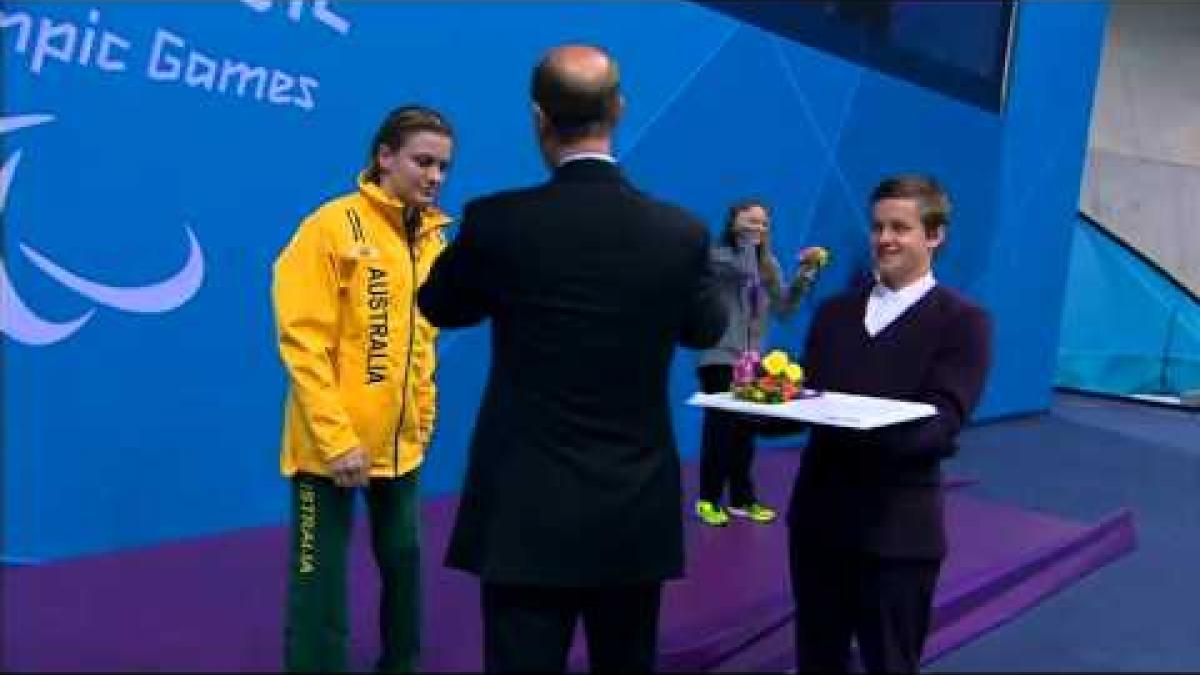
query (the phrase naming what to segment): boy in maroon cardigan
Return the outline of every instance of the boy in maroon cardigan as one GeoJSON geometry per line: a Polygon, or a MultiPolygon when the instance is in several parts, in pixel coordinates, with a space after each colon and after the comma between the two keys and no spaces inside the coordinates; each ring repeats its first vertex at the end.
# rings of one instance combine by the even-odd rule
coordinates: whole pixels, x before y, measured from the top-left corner
{"type": "Polygon", "coordinates": [[[936,416],[868,432],[815,426],[795,481],[788,515],[792,585],[796,608],[797,663],[799,672],[846,672],[854,636],[867,672],[917,672],[929,622],[934,588],[945,551],[940,461],[956,452],[956,437],[979,400],[991,359],[989,319],[983,310],[954,291],[936,283],[931,272],[934,253],[945,240],[950,205],[946,194],[933,179],[923,176],[898,176],[883,181],[871,194],[871,238],[876,284],[828,299],[818,310],[808,337],[804,359],[809,387],[825,390],[924,402],[936,406],[936,416]]]}

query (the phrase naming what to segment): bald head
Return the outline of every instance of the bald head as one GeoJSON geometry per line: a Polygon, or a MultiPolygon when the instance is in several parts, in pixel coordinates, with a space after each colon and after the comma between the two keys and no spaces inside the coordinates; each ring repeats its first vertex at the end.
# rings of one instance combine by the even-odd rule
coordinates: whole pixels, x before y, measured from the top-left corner
{"type": "Polygon", "coordinates": [[[541,63],[552,76],[568,86],[583,91],[599,92],[616,88],[617,78],[615,63],[607,53],[599,48],[587,45],[563,45],[550,50],[544,57],[541,63]]]}
{"type": "Polygon", "coordinates": [[[619,79],[616,61],[602,49],[586,45],[562,45],[546,53],[534,70],[531,85],[531,97],[541,110],[554,133],[565,141],[610,134],[616,122],[620,109],[619,79]]]}

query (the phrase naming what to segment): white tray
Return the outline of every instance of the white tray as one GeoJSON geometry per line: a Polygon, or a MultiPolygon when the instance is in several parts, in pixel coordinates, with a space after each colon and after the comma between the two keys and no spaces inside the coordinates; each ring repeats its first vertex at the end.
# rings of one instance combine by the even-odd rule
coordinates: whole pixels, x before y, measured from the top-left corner
{"type": "Polygon", "coordinates": [[[757,403],[735,399],[728,392],[713,394],[696,393],[686,402],[691,405],[818,424],[861,430],[868,430],[936,415],[936,408],[930,404],[841,393],[832,391],[816,392],[808,390],[806,397],[784,403],[775,404],[757,403]]]}

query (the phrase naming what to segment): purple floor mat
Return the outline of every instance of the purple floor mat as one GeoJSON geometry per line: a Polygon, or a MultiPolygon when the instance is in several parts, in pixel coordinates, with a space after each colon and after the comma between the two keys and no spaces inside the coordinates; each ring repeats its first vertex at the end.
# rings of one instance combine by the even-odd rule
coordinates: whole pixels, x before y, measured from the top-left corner
{"type": "MultiPolygon", "coordinates": [[[[947,523],[950,547],[936,591],[931,629],[922,660],[925,664],[1002,624],[1134,548],[1135,538],[1132,515],[1123,510],[1093,525],[1085,525],[952,493],[947,498],[947,523]]],[[[790,606],[771,616],[769,629],[704,663],[702,668],[716,672],[784,672],[795,666],[790,606]]],[[[686,669],[686,664],[667,664],[686,669]]]]}
{"type": "MultiPolygon", "coordinates": [[[[285,582],[286,530],[266,528],[53,564],[3,568],[3,669],[29,671],[275,671],[280,667],[281,611],[285,582]]],[[[1132,524],[1126,513],[1095,527],[970,498],[955,490],[947,501],[951,551],[942,576],[928,658],[952,649],[1133,547],[1132,524]]],[[[688,578],[667,585],[662,618],[660,667],[665,670],[786,668],[791,661],[785,527],[737,522],[726,528],[706,528],[688,518],[688,578]]],[[[437,499],[425,505],[424,533],[424,671],[472,671],[481,668],[478,588],[473,577],[442,567],[441,560],[455,506],[452,499],[437,499]]],[[[379,582],[369,556],[363,523],[358,523],[350,557],[351,667],[368,669],[378,648],[374,604],[379,582]]],[[[770,503],[784,505],[798,454],[787,451],[763,453],[756,465],[760,496],[770,503]]],[[[578,667],[586,661],[579,639],[571,661],[578,667]]],[[[692,485],[692,466],[685,479],[692,485]]]]}

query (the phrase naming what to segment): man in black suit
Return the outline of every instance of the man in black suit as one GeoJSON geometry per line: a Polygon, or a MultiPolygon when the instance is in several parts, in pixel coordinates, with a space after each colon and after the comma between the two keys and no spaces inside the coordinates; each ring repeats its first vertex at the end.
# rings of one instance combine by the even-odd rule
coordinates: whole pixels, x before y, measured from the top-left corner
{"type": "Polygon", "coordinates": [[[805,356],[809,387],[850,393],[925,402],[937,408],[934,417],[866,432],[816,426],[797,474],[789,511],[791,576],[796,608],[795,629],[799,672],[847,672],[852,638],[856,637],[867,672],[917,672],[928,629],[934,590],[945,549],[940,461],[956,452],[956,437],[978,402],[990,363],[990,325],[985,311],[933,280],[932,259],[945,238],[950,206],[946,194],[933,179],[923,176],[901,176],[884,180],[871,195],[871,237],[876,283],[833,298],[819,308],[809,333],[805,356]]]}
{"type": "Polygon", "coordinates": [[[542,155],[554,173],[548,184],[479,198],[466,206],[458,236],[433,267],[419,294],[419,308],[433,325],[452,329],[491,319],[492,364],[471,443],[469,463],[446,563],[477,575],[482,583],[485,669],[490,672],[563,672],[576,620],[582,617],[593,671],[648,672],[655,666],[658,613],[663,581],[682,576],[683,542],[680,468],[670,420],[667,378],[675,347],[706,348],[718,341],[727,322],[707,270],[709,235],[704,225],[680,209],[651,199],[627,182],[611,155],[611,134],[623,107],[615,61],[599,48],[571,44],[551,50],[535,68],[532,80],[533,114],[542,155]]]}

